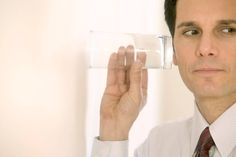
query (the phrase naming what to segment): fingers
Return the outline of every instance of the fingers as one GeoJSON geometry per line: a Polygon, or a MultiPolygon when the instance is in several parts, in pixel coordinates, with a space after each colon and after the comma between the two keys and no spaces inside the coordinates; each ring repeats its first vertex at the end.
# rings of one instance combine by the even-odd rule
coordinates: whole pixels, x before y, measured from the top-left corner
{"type": "Polygon", "coordinates": [[[140,60],[141,61],[144,66],[146,62],[146,53],[144,52],[138,52],[137,55],[137,60],[140,60]]]}
{"type": "MultiPolygon", "coordinates": [[[[144,93],[142,94],[146,95],[148,86],[148,72],[146,68],[143,68],[142,73],[142,83],[141,81],[142,88],[144,91],[143,90],[144,93]]],[[[146,63],[146,53],[144,52],[140,52],[138,53],[137,54],[137,59],[141,61],[144,66],[146,63]]]]}
{"type": "Polygon", "coordinates": [[[128,84],[129,86],[130,81],[130,77],[129,73],[130,75],[130,70],[132,65],[134,62],[134,47],[132,45],[128,45],[130,46],[127,46],[126,51],[126,65],[127,71],[126,80],[126,84],[128,84]]]}
{"type": "MultiPolygon", "coordinates": [[[[121,47],[118,49],[118,53],[112,53],[109,60],[108,66],[107,81],[107,85],[112,85],[117,84],[121,85],[125,84],[126,76],[125,60],[126,58],[126,51],[125,47],[121,47]]],[[[131,60],[128,61],[131,62],[131,60]]]]}
{"type": "Polygon", "coordinates": [[[134,47],[130,45],[127,48],[121,47],[118,49],[118,53],[113,53],[110,57],[108,65],[107,84],[108,85],[112,85],[117,84],[120,86],[127,85],[125,86],[129,88],[131,80],[132,78],[132,84],[135,85],[139,84],[140,85],[135,88],[143,88],[145,91],[147,88],[147,84],[148,80],[147,75],[147,69],[142,69],[145,64],[146,60],[146,53],[142,52],[137,53],[137,61],[134,62],[134,47]]]}
{"type": "MultiPolygon", "coordinates": [[[[147,96],[148,80],[148,72],[146,68],[144,68],[142,69],[141,78],[141,86],[142,100],[140,104],[140,111],[143,108],[146,103],[147,96]]],[[[139,59],[142,63],[144,66],[146,63],[146,53],[144,52],[139,52],[137,55],[137,59],[139,59]]]]}
{"type": "Polygon", "coordinates": [[[131,96],[132,94],[133,99],[137,101],[137,105],[140,105],[140,109],[142,108],[145,103],[147,95],[147,88],[148,78],[147,69],[144,68],[144,66],[146,62],[146,55],[144,52],[140,52],[138,53],[137,54],[137,59],[132,66],[130,72],[130,87],[129,92],[131,96]]]}
{"type": "Polygon", "coordinates": [[[116,71],[117,59],[117,55],[116,53],[112,53],[110,57],[108,65],[107,80],[107,86],[111,85],[116,83],[117,80],[116,75],[116,71]]]}
{"type": "Polygon", "coordinates": [[[132,94],[136,99],[140,97],[141,97],[141,86],[142,74],[142,70],[143,64],[140,60],[136,60],[138,61],[135,61],[131,67],[129,75],[130,77],[130,92],[134,94],[132,94]]]}
{"type": "Polygon", "coordinates": [[[125,84],[125,80],[126,76],[125,78],[126,73],[125,68],[125,49],[124,47],[120,47],[117,54],[117,82],[120,86],[121,85],[125,84]]]}
{"type": "Polygon", "coordinates": [[[133,64],[134,60],[134,47],[132,45],[128,45],[130,46],[127,46],[126,51],[126,66],[131,66],[133,64]]]}
{"type": "Polygon", "coordinates": [[[142,72],[142,80],[141,84],[143,96],[147,96],[148,84],[148,70],[147,69],[143,69],[142,72]]]}
{"type": "Polygon", "coordinates": [[[140,52],[138,53],[137,54],[137,59],[133,64],[130,70],[130,88],[134,88],[135,90],[140,89],[140,87],[147,89],[147,69],[143,69],[144,66],[146,61],[146,54],[144,52],[140,52]]]}

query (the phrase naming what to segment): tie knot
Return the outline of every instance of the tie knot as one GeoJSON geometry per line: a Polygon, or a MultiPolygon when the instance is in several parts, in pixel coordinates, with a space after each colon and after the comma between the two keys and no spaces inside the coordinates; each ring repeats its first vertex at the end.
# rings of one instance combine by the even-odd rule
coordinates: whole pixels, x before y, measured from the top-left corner
{"type": "Polygon", "coordinates": [[[199,157],[209,157],[209,151],[211,147],[215,145],[214,141],[213,140],[209,131],[209,127],[206,127],[203,132],[202,132],[197,145],[196,150],[196,155],[194,156],[199,157]]]}

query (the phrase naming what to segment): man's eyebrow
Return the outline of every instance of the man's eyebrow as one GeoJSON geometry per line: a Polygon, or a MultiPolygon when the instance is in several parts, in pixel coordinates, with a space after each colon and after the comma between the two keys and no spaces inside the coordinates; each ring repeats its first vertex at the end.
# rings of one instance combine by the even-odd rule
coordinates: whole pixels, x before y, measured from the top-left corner
{"type": "Polygon", "coordinates": [[[190,27],[193,26],[191,27],[195,26],[196,28],[197,24],[195,22],[191,21],[187,22],[183,22],[178,25],[177,28],[186,27],[190,27]]]}
{"type": "Polygon", "coordinates": [[[220,20],[216,23],[220,24],[227,25],[233,24],[236,24],[236,20],[230,19],[226,20],[220,20]]]}
{"type": "MultiPolygon", "coordinates": [[[[190,21],[188,22],[183,22],[178,25],[177,28],[186,27],[192,27],[190,26],[195,27],[199,26],[195,23],[197,22],[190,21]]],[[[236,24],[236,20],[232,19],[227,19],[225,20],[221,20],[217,21],[217,24],[228,25],[232,24],[236,24]]]]}

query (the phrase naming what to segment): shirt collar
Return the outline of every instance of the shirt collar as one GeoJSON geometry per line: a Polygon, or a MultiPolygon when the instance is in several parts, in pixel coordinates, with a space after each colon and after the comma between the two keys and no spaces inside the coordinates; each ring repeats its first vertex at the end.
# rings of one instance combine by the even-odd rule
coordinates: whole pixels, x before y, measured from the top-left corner
{"type": "Polygon", "coordinates": [[[229,108],[214,122],[210,125],[210,132],[215,143],[217,148],[223,157],[228,157],[231,152],[236,145],[236,104],[234,104],[229,108]]]}
{"type": "Polygon", "coordinates": [[[233,105],[222,114],[215,122],[210,125],[208,123],[204,118],[200,112],[198,108],[196,103],[195,102],[194,109],[194,113],[192,126],[191,137],[191,154],[193,154],[195,150],[198,141],[203,130],[208,126],[213,139],[215,143],[218,150],[222,156],[223,157],[229,156],[230,153],[236,145],[236,104],[233,105]]]}

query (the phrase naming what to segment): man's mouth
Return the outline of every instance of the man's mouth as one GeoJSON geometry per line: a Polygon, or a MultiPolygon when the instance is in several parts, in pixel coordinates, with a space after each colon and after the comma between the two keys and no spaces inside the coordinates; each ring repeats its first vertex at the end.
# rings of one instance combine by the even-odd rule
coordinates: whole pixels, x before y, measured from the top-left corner
{"type": "Polygon", "coordinates": [[[209,76],[218,74],[224,72],[224,69],[216,68],[196,68],[198,69],[194,69],[193,72],[195,74],[205,76],[209,76]]]}

